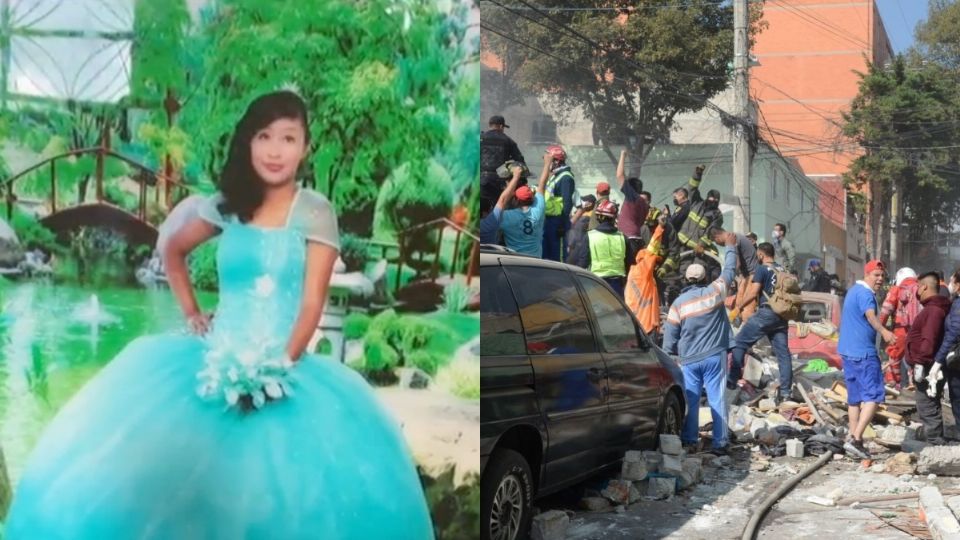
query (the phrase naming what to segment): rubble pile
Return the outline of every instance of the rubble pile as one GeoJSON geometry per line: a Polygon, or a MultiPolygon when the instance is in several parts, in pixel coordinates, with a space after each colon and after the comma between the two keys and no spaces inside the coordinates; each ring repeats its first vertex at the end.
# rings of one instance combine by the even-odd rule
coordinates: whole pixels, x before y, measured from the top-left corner
{"type": "MultiPolygon", "coordinates": [[[[779,371],[775,357],[761,347],[756,347],[757,355],[748,355],[745,359],[743,379],[735,390],[728,392],[727,401],[729,407],[728,426],[735,442],[751,444],[754,450],[768,457],[787,456],[793,458],[821,455],[828,451],[843,453],[843,443],[847,433],[847,393],[842,372],[822,362],[795,360],[794,385],[790,400],[777,404],[774,398],[778,392],[779,371]]],[[[889,451],[919,452],[927,445],[917,440],[918,423],[909,423],[910,416],[916,412],[915,401],[902,397],[898,390],[887,386],[887,401],[877,413],[874,424],[867,428],[864,437],[872,453],[885,453],[889,451]]],[[[701,435],[709,438],[710,424],[709,408],[701,409],[701,435]]]]}

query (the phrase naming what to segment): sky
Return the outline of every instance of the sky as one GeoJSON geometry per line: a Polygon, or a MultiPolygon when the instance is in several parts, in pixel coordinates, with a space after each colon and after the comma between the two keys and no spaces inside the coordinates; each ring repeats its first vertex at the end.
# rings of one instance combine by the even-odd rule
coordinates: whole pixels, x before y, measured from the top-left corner
{"type": "Polygon", "coordinates": [[[919,21],[925,20],[928,9],[928,3],[924,0],[876,0],[882,19],[895,53],[902,53],[914,44],[914,29],[919,21]]]}

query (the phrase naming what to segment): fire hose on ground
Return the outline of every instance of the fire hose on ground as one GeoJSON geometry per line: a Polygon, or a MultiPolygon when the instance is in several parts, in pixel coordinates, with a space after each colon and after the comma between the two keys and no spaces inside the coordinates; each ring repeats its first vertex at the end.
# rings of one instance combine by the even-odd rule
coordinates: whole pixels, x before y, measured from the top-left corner
{"type": "Polygon", "coordinates": [[[799,473],[782,484],[774,493],[767,497],[755,511],[743,532],[742,540],[754,540],[763,518],[766,514],[779,500],[793,489],[803,480],[831,460],[834,454],[831,450],[821,455],[818,460],[799,473]]]}

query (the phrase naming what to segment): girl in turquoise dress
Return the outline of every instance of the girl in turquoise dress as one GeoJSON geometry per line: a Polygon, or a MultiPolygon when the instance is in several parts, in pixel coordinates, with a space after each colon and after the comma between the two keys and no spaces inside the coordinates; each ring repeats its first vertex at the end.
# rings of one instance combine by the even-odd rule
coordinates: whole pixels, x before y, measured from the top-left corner
{"type": "Polygon", "coordinates": [[[277,92],[254,100],[237,126],[220,182],[220,192],[200,206],[199,215],[167,240],[164,254],[170,285],[184,311],[191,333],[148,336],[135,339],[64,406],[42,435],[18,484],[5,528],[6,540],[372,539],[415,540],[434,538],[423,490],[401,432],[361,376],[332,359],[304,352],[320,319],[339,245],[336,216],[324,196],[297,186],[296,177],[309,145],[307,114],[303,101],[291,92],[277,92]],[[217,257],[220,295],[215,315],[201,313],[192,290],[185,260],[188,253],[215,235],[220,235],[217,257]]]}

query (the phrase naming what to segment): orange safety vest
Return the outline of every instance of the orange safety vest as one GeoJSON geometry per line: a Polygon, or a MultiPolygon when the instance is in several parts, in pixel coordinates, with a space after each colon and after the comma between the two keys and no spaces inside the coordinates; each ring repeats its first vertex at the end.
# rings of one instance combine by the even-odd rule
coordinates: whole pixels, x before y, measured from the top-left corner
{"type": "Polygon", "coordinates": [[[657,265],[662,258],[658,254],[664,229],[662,226],[658,226],[646,248],[637,253],[636,262],[630,269],[625,286],[624,296],[627,306],[635,315],[644,331],[648,334],[660,330],[660,310],[659,297],[654,272],[657,265]]]}

